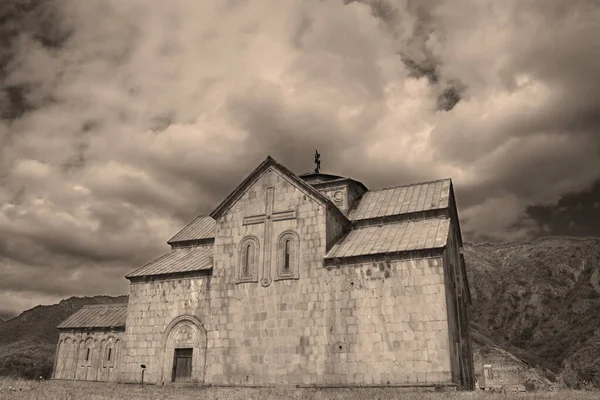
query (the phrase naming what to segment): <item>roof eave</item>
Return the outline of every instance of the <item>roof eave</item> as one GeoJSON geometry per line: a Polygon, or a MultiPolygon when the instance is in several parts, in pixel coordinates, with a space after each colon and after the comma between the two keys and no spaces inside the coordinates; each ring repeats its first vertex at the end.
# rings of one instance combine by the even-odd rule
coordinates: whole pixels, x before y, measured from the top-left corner
{"type": "Polygon", "coordinates": [[[111,330],[118,329],[125,329],[127,325],[117,325],[115,326],[84,326],[86,327],[80,326],[57,326],[56,329],[63,330],[82,330],[107,329],[111,330]]]}
{"type": "Polygon", "coordinates": [[[324,266],[329,267],[333,267],[345,265],[363,264],[373,262],[379,262],[383,260],[396,261],[424,258],[435,258],[442,257],[446,245],[423,249],[419,249],[367,254],[346,257],[324,256],[324,266]]]}
{"type": "Polygon", "coordinates": [[[202,245],[206,245],[213,244],[215,240],[214,236],[209,238],[193,239],[184,240],[170,241],[166,243],[173,247],[186,247],[198,245],[200,246],[202,245]]]}
{"type": "Polygon", "coordinates": [[[129,276],[125,276],[130,282],[135,281],[150,279],[159,279],[180,278],[188,276],[207,276],[212,274],[213,266],[187,271],[172,272],[162,273],[154,273],[141,275],[129,276]]]}
{"type": "Polygon", "coordinates": [[[435,218],[450,218],[449,215],[448,207],[442,207],[433,209],[413,212],[394,214],[377,217],[357,219],[350,219],[353,227],[358,228],[379,225],[412,221],[435,218]]]}

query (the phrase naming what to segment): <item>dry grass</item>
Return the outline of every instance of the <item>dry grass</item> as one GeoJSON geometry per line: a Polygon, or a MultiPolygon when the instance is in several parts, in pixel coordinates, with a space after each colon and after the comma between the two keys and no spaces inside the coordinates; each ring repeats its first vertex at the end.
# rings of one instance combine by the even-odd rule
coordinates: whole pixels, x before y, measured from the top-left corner
{"type": "Polygon", "coordinates": [[[470,399],[474,400],[487,399],[493,400],[514,399],[555,399],[574,400],[599,399],[600,392],[573,391],[528,393],[495,394],[479,392],[429,393],[406,392],[399,389],[309,389],[249,388],[209,388],[144,386],[123,384],[61,381],[48,381],[38,382],[0,378],[0,399],[5,400],[19,399],[42,400],[105,400],[112,399],[139,400],[184,400],[191,399],[214,400],[268,400],[272,399],[319,400],[355,400],[370,399],[385,400],[400,399],[413,400],[470,399]]]}

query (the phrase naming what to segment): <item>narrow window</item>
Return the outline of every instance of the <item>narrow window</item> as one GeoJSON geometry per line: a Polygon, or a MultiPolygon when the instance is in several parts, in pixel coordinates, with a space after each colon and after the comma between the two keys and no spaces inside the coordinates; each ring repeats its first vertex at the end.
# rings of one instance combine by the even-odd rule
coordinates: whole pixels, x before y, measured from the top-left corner
{"type": "Polygon", "coordinates": [[[85,360],[88,361],[89,361],[90,353],[90,349],[88,348],[86,353],[86,357],[85,360]]]}
{"type": "Polygon", "coordinates": [[[245,252],[245,262],[243,267],[244,269],[244,276],[249,276],[250,272],[249,270],[250,260],[250,254],[251,246],[249,243],[246,247],[245,252]]]}
{"type": "Polygon", "coordinates": [[[289,272],[290,266],[290,240],[286,240],[285,243],[284,263],[284,270],[285,272],[289,272]]]}
{"type": "Polygon", "coordinates": [[[107,361],[111,361],[112,352],[112,348],[109,348],[108,351],[107,357],[107,361]]]}

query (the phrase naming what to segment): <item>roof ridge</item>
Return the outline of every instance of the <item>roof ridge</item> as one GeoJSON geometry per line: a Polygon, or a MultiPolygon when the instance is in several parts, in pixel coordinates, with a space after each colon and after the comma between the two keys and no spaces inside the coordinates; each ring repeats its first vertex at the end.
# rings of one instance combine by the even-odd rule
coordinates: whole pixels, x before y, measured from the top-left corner
{"type": "Polygon", "coordinates": [[[372,192],[384,190],[394,189],[404,187],[416,186],[421,185],[434,183],[446,181],[451,181],[451,178],[441,178],[439,179],[431,180],[427,181],[419,182],[411,184],[405,184],[393,186],[379,188],[373,189],[369,189],[367,193],[372,192]]]}

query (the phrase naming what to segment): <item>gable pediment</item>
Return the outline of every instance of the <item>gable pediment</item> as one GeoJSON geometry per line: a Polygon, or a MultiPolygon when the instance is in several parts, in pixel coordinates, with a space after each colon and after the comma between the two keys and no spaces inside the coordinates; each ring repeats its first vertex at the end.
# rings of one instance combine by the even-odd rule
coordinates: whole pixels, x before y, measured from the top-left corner
{"type": "Polygon", "coordinates": [[[266,174],[275,173],[295,187],[305,195],[321,205],[329,208],[331,201],[324,195],[296,175],[284,166],[276,161],[272,157],[268,156],[266,160],[261,163],[253,172],[249,174],[235,190],[228,196],[219,205],[210,215],[213,219],[217,221],[230,210],[254,184],[266,174]]]}

